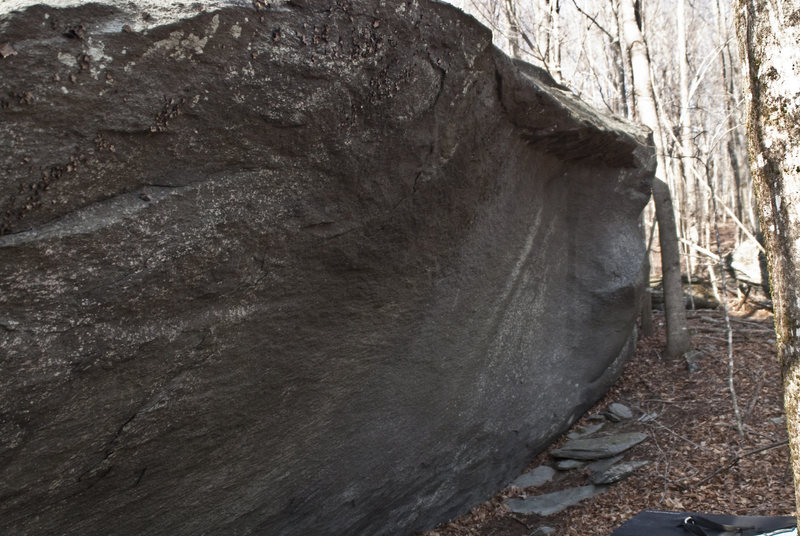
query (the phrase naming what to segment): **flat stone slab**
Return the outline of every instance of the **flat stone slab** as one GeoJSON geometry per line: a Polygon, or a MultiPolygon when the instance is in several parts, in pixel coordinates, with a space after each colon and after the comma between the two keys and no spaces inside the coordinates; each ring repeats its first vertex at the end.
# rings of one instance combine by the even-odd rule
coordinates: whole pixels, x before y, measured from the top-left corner
{"type": "Polygon", "coordinates": [[[629,461],[616,464],[604,470],[593,473],[589,478],[592,483],[598,485],[615,483],[620,481],[634,473],[638,469],[651,463],[650,461],[629,461]]]}
{"type": "Polygon", "coordinates": [[[594,461],[586,465],[586,469],[590,474],[597,473],[601,473],[607,470],[612,466],[617,463],[621,461],[624,455],[618,455],[610,458],[606,458],[594,461]]]}
{"type": "Polygon", "coordinates": [[[555,514],[586,499],[593,497],[603,492],[606,488],[592,485],[570,488],[561,491],[525,498],[516,498],[507,500],[505,504],[508,506],[513,513],[529,515],[534,514],[544,516],[555,514]]]}
{"type": "Polygon", "coordinates": [[[558,458],[568,458],[582,460],[593,460],[611,457],[621,453],[638,444],[647,438],[647,434],[639,432],[631,432],[592,438],[570,440],[564,446],[551,452],[552,456],[558,458]]]}
{"type": "Polygon", "coordinates": [[[556,471],[551,467],[544,465],[536,467],[532,470],[521,475],[514,480],[510,485],[511,487],[524,488],[535,487],[540,486],[550,481],[554,476],[556,471]]]}

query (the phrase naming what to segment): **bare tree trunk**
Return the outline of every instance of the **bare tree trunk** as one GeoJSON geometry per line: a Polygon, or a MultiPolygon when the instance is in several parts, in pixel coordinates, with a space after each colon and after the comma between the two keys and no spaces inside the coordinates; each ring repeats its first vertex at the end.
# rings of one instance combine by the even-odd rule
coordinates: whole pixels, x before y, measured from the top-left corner
{"type": "Polygon", "coordinates": [[[695,195],[690,203],[686,198],[687,206],[683,207],[682,213],[690,215],[686,221],[697,221],[699,200],[697,196],[698,188],[689,187],[697,182],[692,172],[694,151],[691,130],[691,119],[689,105],[689,69],[687,52],[685,6],[685,0],[677,0],[677,49],[680,83],[680,114],[679,118],[680,138],[679,154],[680,158],[680,167],[686,194],[692,191],[695,195]]]}
{"type": "Polygon", "coordinates": [[[751,168],[769,263],[777,338],[777,348],[781,369],[796,499],[800,498],[800,245],[800,115],[800,46],[800,6],[797,0],[737,0],[737,28],[744,68],[744,77],[752,98],[748,112],[748,133],[751,168]]]}
{"type": "Polygon", "coordinates": [[[550,17],[550,0],[538,0],[533,4],[536,6],[535,11],[545,22],[543,25],[539,26],[544,41],[541,53],[541,60],[544,64],[547,71],[552,75],[553,71],[552,67],[550,64],[551,54],[550,50],[551,46],[551,39],[552,35],[550,29],[551,24],[550,17]]]}
{"type": "Polygon", "coordinates": [[[681,280],[679,245],[672,204],[669,188],[657,175],[653,182],[653,195],[656,207],[656,216],[659,228],[659,239],[661,250],[662,267],[666,320],[667,326],[667,339],[666,356],[671,357],[682,355],[691,349],[689,334],[686,323],[685,304],[681,280]]]}
{"type": "Polygon", "coordinates": [[[623,24],[619,4],[620,0],[613,0],[612,5],[616,21],[618,41],[620,44],[620,52],[622,56],[623,68],[623,78],[626,82],[623,96],[625,103],[626,117],[632,120],[636,120],[636,104],[632,81],[632,69],[629,48],[625,43],[623,28],[623,24]],[[630,93],[627,93],[627,87],[631,88],[630,93]]]}
{"type": "Polygon", "coordinates": [[[509,25],[509,35],[508,37],[511,48],[513,58],[517,59],[521,59],[520,50],[520,33],[519,22],[516,10],[516,0],[506,0],[504,4],[504,12],[509,25]]]}
{"type": "Polygon", "coordinates": [[[674,357],[686,352],[691,348],[686,321],[686,314],[681,280],[679,248],[674,212],[669,188],[664,180],[666,169],[663,138],[661,133],[653,90],[650,78],[650,63],[646,45],[641,28],[637,22],[637,16],[633,0],[620,0],[620,11],[626,45],[630,52],[635,96],[640,121],[652,130],[658,159],[656,174],[653,184],[653,194],[659,228],[659,237],[661,248],[663,280],[667,329],[667,356],[674,357]]]}
{"type": "Polygon", "coordinates": [[[686,233],[682,236],[700,244],[707,228],[706,224],[709,212],[706,200],[706,189],[696,168],[699,161],[700,151],[698,145],[693,136],[693,120],[691,106],[691,100],[687,38],[686,0],[678,0],[676,13],[677,17],[677,52],[679,69],[680,105],[679,125],[680,129],[680,143],[679,147],[681,170],[685,190],[683,200],[684,204],[681,208],[681,213],[685,215],[684,222],[686,233]]]}
{"type": "Polygon", "coordinates": [[[560,6],[560,0],[548,0],[549,35],[550,35],[548,50],[548,64],[550,73],[557,82],[562,82],[561,59],[561,49],[560,6]]]}
{"type": "MultiPolygon", "coordinates": [[[[719,38],[722,43],[720,51],[720,58],[722,89],[725,95],[725,109],[727,117],[727,124],[729,132],[727,136],[726,147],[734,183],[734,195],[733,199],[734,209],[737,217],[740,221],[744,221],[742,191],[746,186],[747,181],[743,180],[743,170],[739,160],[740,149],[738,141],[735,92],[733,73],[732,57],[728,43],[729,35],[728,27],[725,23],[720,4],[720,0],[716,0],[713,5],[719,34],[719,38]]],[[[737,235],[737,244],[741,239],[741,230],[737,235]]]]}
{"type": "Polygon", "coordinates": [[[619,95],[617,113],[627,118],[631,119],[630,103],[628,101],[628,83],[629,71],[625,70],[629,62],[627,55],[627,50],[623,43],[622,27],[619,21],[618,8],[618,0],[612,0],[611,7],[613,16],[612,18],[614,26],[612,30],[613,34],[609,36],[613,50],[614,70],[613,74],[615,82],[619,95]]]}

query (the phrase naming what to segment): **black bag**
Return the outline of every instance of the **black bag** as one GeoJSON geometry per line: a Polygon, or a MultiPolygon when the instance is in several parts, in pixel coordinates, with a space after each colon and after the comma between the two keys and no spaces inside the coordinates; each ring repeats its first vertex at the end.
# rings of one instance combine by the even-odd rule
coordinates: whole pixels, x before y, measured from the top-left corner
{"type": "MultiPolygon", "coordinates": [[[[643,511],[628,521],[613,532],[611,536],[754,536],[771,533],[777,531],[784,531],[787,536],[796,526],[796,521],[794,517],[788,516],[769,517],[765,516],[735,516],[680,512],[643,511]]],[[[774,536],[779,536],[782,532],[777,532],[774,536]]]]}

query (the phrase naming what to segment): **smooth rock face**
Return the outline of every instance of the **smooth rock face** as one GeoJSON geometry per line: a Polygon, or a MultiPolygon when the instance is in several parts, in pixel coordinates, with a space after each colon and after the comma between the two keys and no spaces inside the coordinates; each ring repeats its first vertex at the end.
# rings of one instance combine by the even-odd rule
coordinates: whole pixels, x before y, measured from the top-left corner
{"type": "Polygon", "coordinates": [[[636,219],[647,199],[653,152],[642,132],[590,110],[525,64],[515,64],[491,46],[490,32],[454,8],[433,2],[303,1],[258,3],[60,2],[61,8],[14,0],[0,4],[0,41],[9,44],[0,58],[0,519],[0,534],[38,534],[124,535],[403,535],[457,515],[503,486],[610,386],[631,349],[643,250],[636,219]]]}

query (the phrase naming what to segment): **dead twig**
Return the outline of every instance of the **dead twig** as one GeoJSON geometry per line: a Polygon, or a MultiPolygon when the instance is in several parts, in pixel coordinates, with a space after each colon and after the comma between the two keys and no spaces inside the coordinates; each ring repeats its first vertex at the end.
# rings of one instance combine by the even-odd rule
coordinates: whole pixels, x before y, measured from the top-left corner
{"type": "MultiPolygon", "coordinates": [[[[760,432],[753,427],[745,423],[745,430],[747,434],[754,435],[774,442],[777,440],[775,435],[767,434],[760,432]]],[[[733,424],[730,428],[734,428],[733,424]]]]}
{"type": "Polygon", "coordinates": [[[774,332],[774,327],[770,326],[766,326],[760,323],[733,318],[730,318],[730,321],[735,323],[748,325],[759,329],[763,331],[774,332]]]}
{"type": "Polygon", "coordinates": [[[525,527],[529,531],[534,529],[534,527],[528,524],[522,520],[511,514],[508,515],[509,518],[525,527]]]}
{"type": "Polygon", "coordinates": [[[743,420],[748,420],[754,410],[756,405],[760,398],[764,382],[764,375],[763,371],[759,371],[761,372],[760,376],[756,379],[756,387],[754,391],[754,395],[749,404],[743,416],[743,420]]]}
{"type": "Polygon", "coordinates": [[[651,433],[650,437],[653,442],[660,453],[660,456],[664,459],[665,463],[665,467],[663,475],[661,476],[664,481],[663,484],[663,490],[660,502],[662,505],[668,493],[668,486],[670,483],[669,477],[670,467],[670,456],[662,448],[658,442],[656,434],[651,433]]]}
{"type": "Polygon", "coordinates": [[[719,468],[706,477],[693,484],[680,487],[684,491],[699,486],[708,482],[718,475],[728,470],[737,464],[741,460],[746,457],[762,452],[786,446],[788,446],[788,440],[785,440],[763,446],[743,453],[734,457],[732,461],[719,468]]]}
{"type": "Polygon", "coordinates": [[[662,424],[656,420],[653,420],[652,423],[664,429],[675,436],[684,441],[690,444],[696,448],[703,450],[707,450],[706,448],[679,434],[668,427],[662,424]]]}
{"type": "Polygon", "coordinates": [[[686,246],[694,250],[708,258],[712,259],[716,263],[720,263],[720,257],[707,249],[702,247],[695,243],[685,239],[679,237],[679,241],[686,246]]]}
{"type": "Polygon", "coordinates": [[[712,207],[714,217],[713,221],[716,241],[717,257],[720,261],[719,266],[722,286],[720,294],[723,298],[721,302],[725,329],[728,354],[728,383],[733,409],[738,431],[740,437],[744,437],[744,433],[741,414],[738,402],[734,381],[733,333],[731,326],[731,320],[728,309],[726,296],[727,290],[726,272],[721,262],[723,258],[722,253],[719,223],[718,203],[722,203],[717,199],[712,175],[707,162],[705,162],[706,176],[706,184],[711,193],[712,207]]]}

